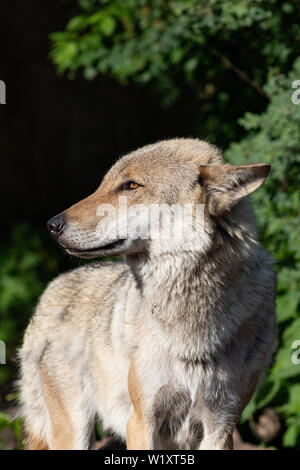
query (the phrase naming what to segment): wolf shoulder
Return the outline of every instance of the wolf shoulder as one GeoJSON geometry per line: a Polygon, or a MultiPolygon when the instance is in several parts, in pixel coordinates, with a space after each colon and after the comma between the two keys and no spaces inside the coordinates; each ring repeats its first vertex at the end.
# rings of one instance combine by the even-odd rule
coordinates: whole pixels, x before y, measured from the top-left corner
{"type": "Polygon", "coordinates": [[[61,274],[49,283],[42,295],[37,305],[36,311],[36,315],[40,314],[48,316],[54,314],[57,316],[60,311],[63,318],[65,309],[77,310],[81,308],[82,314],[84,314],[83,306],[91,302],[96,304],[101,301],[108,290],[113,289],[117,289],[118,284],[122,278],[130,277],[130,271],[126,264],[121,262],[109,262],[102,261],[87,264],[61,274]]]}

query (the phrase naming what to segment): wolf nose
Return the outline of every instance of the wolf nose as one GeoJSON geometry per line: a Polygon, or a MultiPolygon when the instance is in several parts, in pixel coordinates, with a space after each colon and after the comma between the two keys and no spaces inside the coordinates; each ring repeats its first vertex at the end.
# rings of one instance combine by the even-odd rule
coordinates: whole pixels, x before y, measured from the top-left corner
{"type": "Polygon", "coordinates": [[[63,220],[61,216],[59,215],[52,218],[47,222],[47,226],[50,233],[56,238],[60,235],[61,235],[64,229],[65,225],[63,220]]]}

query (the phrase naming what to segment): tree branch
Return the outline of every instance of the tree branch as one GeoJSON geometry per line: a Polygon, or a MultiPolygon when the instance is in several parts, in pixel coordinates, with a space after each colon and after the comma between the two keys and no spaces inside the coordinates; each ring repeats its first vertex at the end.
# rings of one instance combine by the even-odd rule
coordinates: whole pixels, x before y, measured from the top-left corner
{"type": "Polygon", "coordinates": [[[247,76],[244,71],[243,71],[235,65],[226,57],[218,51],[214,49],[212,51],[214,55],[221,59],[225,66],[229,68],[235,72],[239,77],[239,78],[245,82],[258,92],[261,95],[269,101],[271,101],[271,97],[266,93],[264,91],[259,85],[247,77],[247,76]]]}

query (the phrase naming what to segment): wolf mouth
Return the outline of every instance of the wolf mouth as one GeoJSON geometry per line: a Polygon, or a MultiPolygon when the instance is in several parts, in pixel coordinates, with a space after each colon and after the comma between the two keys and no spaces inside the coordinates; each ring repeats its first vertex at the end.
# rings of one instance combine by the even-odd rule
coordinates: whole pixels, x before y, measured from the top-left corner
{"type": "Polygon", "coordinates": [[[71,254],[91,254],[96,253],[102,251],[109,251],[119,247],[123,245],[126,240],[127,239],[120,239],[108,244],[89,249],[80,249],[65,247],[71,254]]]}

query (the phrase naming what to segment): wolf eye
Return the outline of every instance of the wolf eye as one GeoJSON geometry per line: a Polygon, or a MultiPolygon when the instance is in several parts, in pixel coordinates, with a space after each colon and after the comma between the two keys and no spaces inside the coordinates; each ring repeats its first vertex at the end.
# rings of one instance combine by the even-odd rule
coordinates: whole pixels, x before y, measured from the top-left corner
{"type": "Polygon", "coordinates": [[[124,183],[123,183],[120,188],[122,190],[133,190],[137,189],[140,185],[134,181],[128,181],[124,183]]]}

